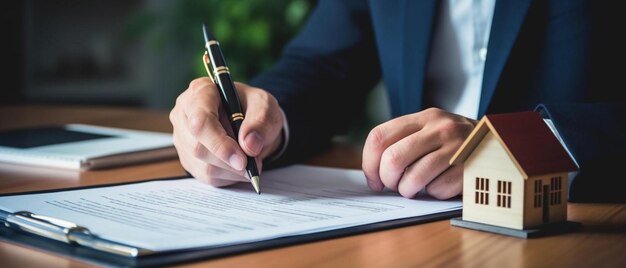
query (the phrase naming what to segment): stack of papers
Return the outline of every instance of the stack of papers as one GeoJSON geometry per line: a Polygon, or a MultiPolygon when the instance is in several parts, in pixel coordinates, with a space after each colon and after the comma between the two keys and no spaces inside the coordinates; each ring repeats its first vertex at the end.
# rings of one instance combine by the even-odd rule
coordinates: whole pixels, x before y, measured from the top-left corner
{"type": "Polygon", "coordinates": [[[312,233],[399,219],[421,216],[460,209],[462,204],[461,199],[442,201],[420,196],[416,199],[407,199],[394,192],[386,191],[379,193],[373,192],[368,188],[362,171],[296,165],[267,172],[262,175],[261,196],[255,193],[250,183],[242,183],[226,188],[215,188],[191,178],[153,181],[112,186],[57,192],[0,197],[0,208],[6,212],[26,211],[72,222],[85,227],[102,238],[153,251],[161,251],[202,247],[218,247],[312,233]]]}

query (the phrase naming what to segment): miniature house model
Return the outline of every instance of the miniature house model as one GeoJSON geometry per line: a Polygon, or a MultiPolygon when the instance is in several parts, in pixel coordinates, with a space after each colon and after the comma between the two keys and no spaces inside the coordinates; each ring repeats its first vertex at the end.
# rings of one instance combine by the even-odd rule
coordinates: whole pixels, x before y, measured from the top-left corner
{"type": "Polygon", "coordinates": [[[481,119],[472,132],[449,162],[453,165],[464,164],[463,187],[463,212],[461,220],[521,230],[538,227],[544,224],[567,221],[568,172],[575,171],[577,166],[538,113],[534,112],[512,113],[487,115],[481,119]]]}

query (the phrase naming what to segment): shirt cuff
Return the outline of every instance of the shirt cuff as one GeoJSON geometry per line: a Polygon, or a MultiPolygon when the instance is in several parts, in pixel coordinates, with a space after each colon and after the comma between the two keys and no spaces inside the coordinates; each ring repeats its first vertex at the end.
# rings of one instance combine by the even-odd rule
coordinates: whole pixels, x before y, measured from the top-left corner
{"type": "Polygon", "coordinates": [[[272,162],[277,160],[278,159],[283,155],[287,148],[289,141],[290,134],[289,129],[288,121],[286,115],[280,106],[279,109],[283,117],[283,123],[282,134],[281,134],[283,139],[279,148],[272,156],[268,157],[268,162],[272,162]]]}

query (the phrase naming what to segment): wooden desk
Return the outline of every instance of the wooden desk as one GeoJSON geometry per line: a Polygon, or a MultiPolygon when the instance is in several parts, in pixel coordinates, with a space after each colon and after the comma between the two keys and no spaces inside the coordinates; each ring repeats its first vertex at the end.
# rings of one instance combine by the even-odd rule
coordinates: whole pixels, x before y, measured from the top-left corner
{"type": "MultiPolygon", "coordinates": [[[[203,267],[208,265],[218,267],[248,267],[252,266],[279,267],[309,266],[313,267],[430,267],[434,266],[453,267],[626,267],[626,204],[568,204],[568,220],[580,222],[584,225],[579,232],[556,236],[526,240],[452,227],[447,220],[378,232],[262,251],[181,265],[185,267],[203,267]]],[[[183,175],[183,169],[176,160],[106,170],[78,173],[0,164],[0,192],[4,193],[143,180],[143,179],[183,175]]],[[[30,106],[26,107],[0,107],[0,129],[51,123],[88,123],[110,126],[169,132],[172,128],[165,112],[89,107],[59,107],[30,106]]],[[[89,265],[36,250],[7,243],[0,243],[0,267],[85,267],[89,265]]],[[[357,150],[338,146],[326,153],[307,162],[315,165],[359,168],[361,156],[357,150]]]]}

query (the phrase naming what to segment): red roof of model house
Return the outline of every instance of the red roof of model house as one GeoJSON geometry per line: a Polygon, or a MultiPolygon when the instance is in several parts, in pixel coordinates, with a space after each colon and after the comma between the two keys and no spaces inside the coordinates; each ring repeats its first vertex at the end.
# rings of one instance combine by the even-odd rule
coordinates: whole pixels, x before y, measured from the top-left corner
{"type": "Polygon", "coordinates": [[[503,146],[508,154],[525,178],[543,174],[568,171],[568,172],[577,170],[577,166],[538,113],[530,112],[524,112],[508,113],[487,115],[482,118],[468,137],[449,162],[452,165],[464,162],[473,151],[487,133],[491,132],[503,146]]]}

